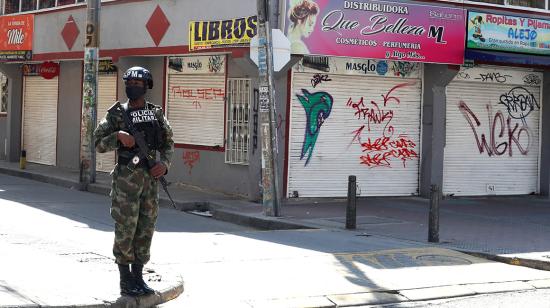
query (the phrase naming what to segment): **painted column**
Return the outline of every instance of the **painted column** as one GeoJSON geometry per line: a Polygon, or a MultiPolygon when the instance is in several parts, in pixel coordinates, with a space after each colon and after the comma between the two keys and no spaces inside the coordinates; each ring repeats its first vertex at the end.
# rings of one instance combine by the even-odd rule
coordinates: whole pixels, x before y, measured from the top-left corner
{"type": "Polygon", "coordinates": [[[6,135],[8,140],[7,149],[7,161],[14,162],[18,162],[19,160],[21,148],[21,143],[22,109],[23,95],[22,91],[23,87],[23,80],[21,66],[12,64],[0,64],[0,70],[9,78],[8,89],[8,108],[6,128],[7,130],[6,135]]]}
{"type": "Polygon", "coordinates": [[[88,0],[88,12],[84,58],[84,73],[82,107],[81,140],[80,163],[80,183],[84,189],[88,184],[95,182],[95,148],[93,140],[93,132],[95,127],[97,116],[97,88],[98,66],[99,38],[99,26],[100,0],[88,0]]]}
{"type": "Polygon", "coordinates": [[[550,196],[550,110],[548,100],[550,97],[550,71],[545,71],[543,78],[543,94],[541,108],[542,106],[541,125],[541,155],[539,167],[540,169],[540,194],[543,196],[550,196]]]}
{"type": "Polygon", "coordinates": [[[446,136],[446,87],[459,72],[459,66],[455,66],[436,64],[424,64],[423,114],[422,125],[422,157],[420,175],[420,195],[424,197],[430,197],[430,185],[438,185],[442,188],[443,180],[444,152],[446,136]]]}

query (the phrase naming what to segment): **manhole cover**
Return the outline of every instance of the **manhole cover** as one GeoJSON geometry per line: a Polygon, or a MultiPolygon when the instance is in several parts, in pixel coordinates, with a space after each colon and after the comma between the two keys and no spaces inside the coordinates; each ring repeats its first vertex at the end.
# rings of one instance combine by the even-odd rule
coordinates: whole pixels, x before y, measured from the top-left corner
{"type": "Polygon", "coordinates": [[[416,260],[423,264],[427,266],[435,266],[456,265],[468,265],[473,263],[465,258],[451,256],[441,255],[422,255],[416,257],[416,260]]]}

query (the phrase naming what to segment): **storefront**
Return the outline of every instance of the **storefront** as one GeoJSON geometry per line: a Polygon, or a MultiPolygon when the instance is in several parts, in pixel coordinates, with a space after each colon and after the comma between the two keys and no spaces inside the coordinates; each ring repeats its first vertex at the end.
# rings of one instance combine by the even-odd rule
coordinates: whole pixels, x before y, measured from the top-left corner
{"type": "Polygon", "coordinates": [[[293,68],[289,101],[290,109],[286,196],[291,197],[346,197],[348,175],[356,175],[360,196],[399,196],[418,195],[420,183],[423,96],[424,82],[424,63],[462,64],[464,59],[465,13],[463,9],[394,2],[382,5],[375,1],[365,1],[361,7],[342,1],[307,1],[287,1],[286,33],[291,42],[292,53],[305,55],[304,59],[293,68]]]}
{"type": "Polygon", "coordinates": [[[469,12],[468,21],[469,28],[466,54],[470,62],[494,62],[509,62],[511,65],[475,65],[471,67],[463,67],[447,88],[447,114],[443,193],[451,195],[515,195],[539,193],[539,186],[541,151],[541,134],[543,99],[543,74],[541,70],[528,67],[531,61],[550,51],[550,46],[540,39],[550,32],[550,22],[541,20],[485,13],[469,12]],[[522,65],[518,67],[509,66],[517,63],[522,65]],[[512,52],[506,54],[499,51],[512,52]]]}
{"type": "Polygon", "coordinates": [[[375,196],[384,195],[413,195],[418,193],[421,114],[422,65],[418,63],[321,57],[306,57],[293,69],[290,126],[288,189],[289,197],[322,197],[345,196],[347,192],[347,179],[349,175],[356,175],[361,195],[375,196]]]}
{"type": "Polygon", "coordinates": [[[224,132],[227,55],[223,54],[204,56],[189,56],[169,57],[167,70],[167,100],[166,113],[174,133],[174,140],[176,144],[208,147],[220,149],[224,149],[224,132]]]}
{"type": "Polygon", "coordinates": [[[59,86],[59,64],[50,62],[39,64],[30,64],[24,65],[23,71],[24,75],[23,82],[23,97],[22,148],[26,151],[27,157],[27,161],[47,165],[56,165],[57,130],[59,86]]]}
{"type": "Polygon", "coordinates": [[[540,153],[540,135],[542,99],[542,73],[531,70],[503,67],[479,66],[471,69],[463,68],[447,89],[447,134],[445,152],[444,179],[444,193],[455,195],[512,195],[538,193],[538,176],[540,153]]]}

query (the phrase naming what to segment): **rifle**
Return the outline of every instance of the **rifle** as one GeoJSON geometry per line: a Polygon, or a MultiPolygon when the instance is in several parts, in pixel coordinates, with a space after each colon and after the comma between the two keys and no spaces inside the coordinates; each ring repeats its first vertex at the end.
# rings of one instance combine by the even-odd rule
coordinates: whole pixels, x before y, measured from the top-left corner
{"type": "MultiPolygon", "coordinates": [[[[130,134],[133,136],[138,147],[139,153],[135,156],[138,156],[139,160],[145,159],[149,170],[157,163],[155,159],[149,155],[149,148],[144,138],[144,133],[137,130],[131,121],[126,112],[118,101],[114,107],[121,112],[123,119],[130,134]]],[[[177,208],[168,190],[168,183],[163,175],[158,179],[164,191],[165,191],[169,198],[174,209],[178,209],[177,208]]]]}

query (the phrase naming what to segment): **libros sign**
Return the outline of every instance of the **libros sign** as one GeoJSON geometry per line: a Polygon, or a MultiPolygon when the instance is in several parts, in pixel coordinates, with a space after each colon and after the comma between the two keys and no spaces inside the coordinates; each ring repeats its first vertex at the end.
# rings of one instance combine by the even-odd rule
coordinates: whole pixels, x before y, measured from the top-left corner
{"type": "Polygon", "coordinates": [[[422,62],[462,64],[464,59],[465,11],[461,9],[393,2],[374,1],[308,0],[287,0],[287,15],[285,29],[287,35],[291,42],[292,53],[308,55],[325,55],[422,62]]]}

